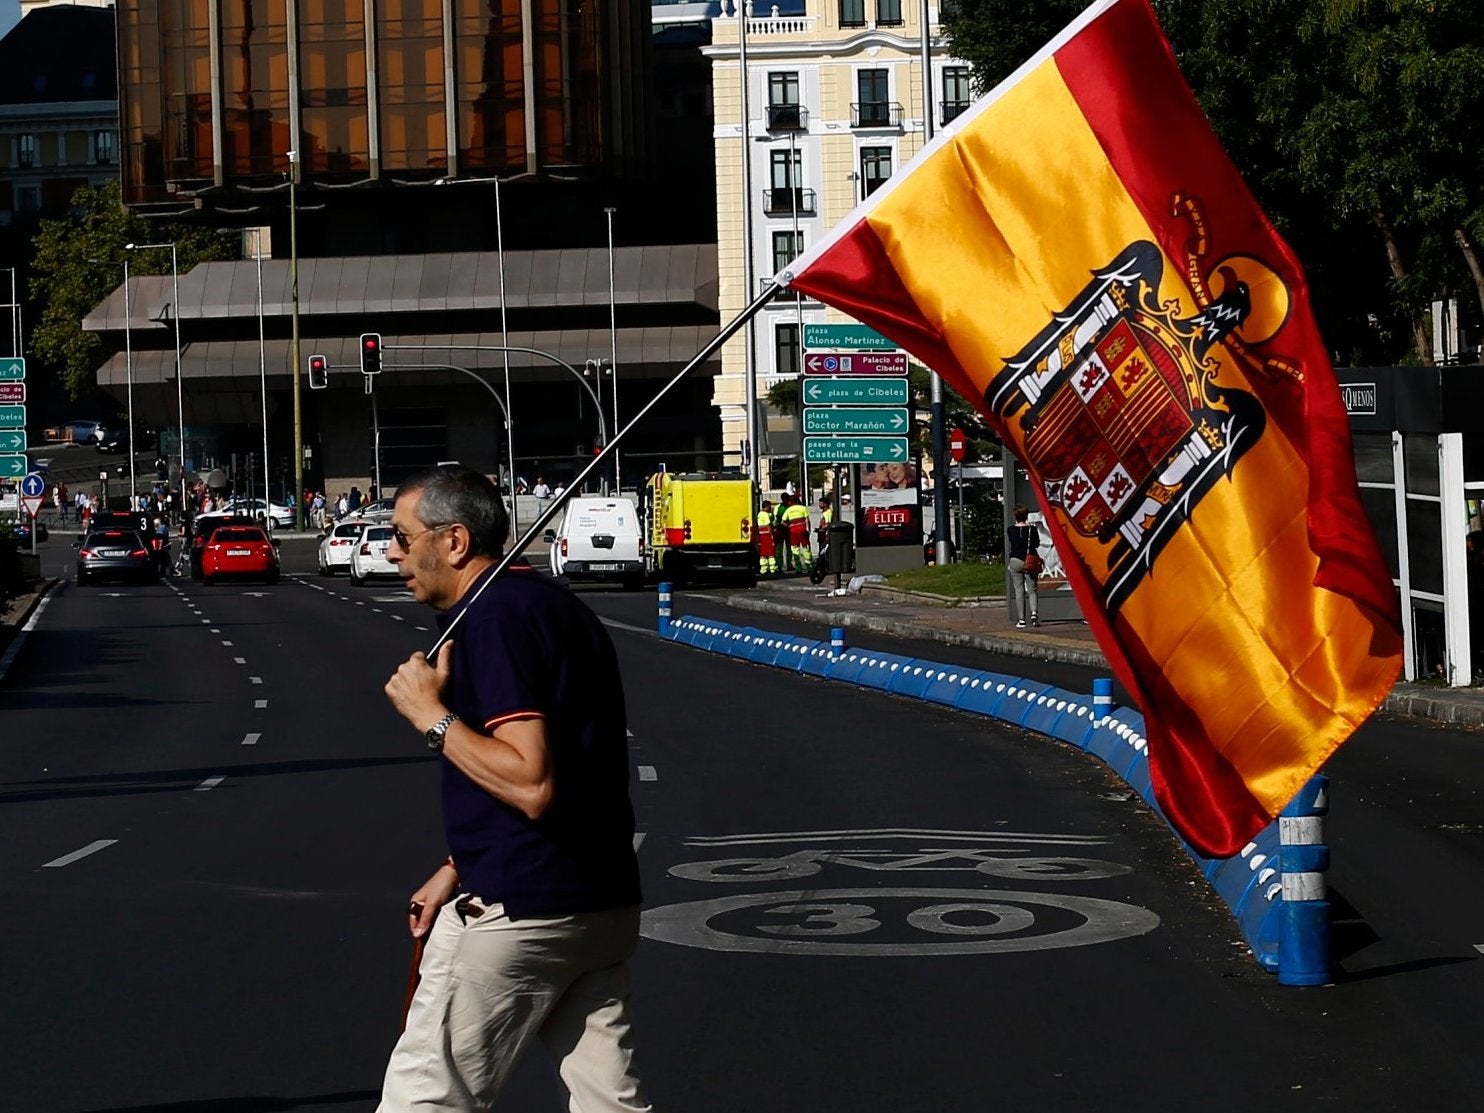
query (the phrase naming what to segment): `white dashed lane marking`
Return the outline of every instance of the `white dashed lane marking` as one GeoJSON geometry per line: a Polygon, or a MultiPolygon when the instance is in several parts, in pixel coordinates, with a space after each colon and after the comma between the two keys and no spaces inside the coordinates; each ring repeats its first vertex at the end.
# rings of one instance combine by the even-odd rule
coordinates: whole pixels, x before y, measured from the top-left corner
{"type": "Polygon", "coordinates": [[[268,700],[264,699],[258,699],[254,701],[254,709],[264,709],[268,707],[268,700]]]}
{"type": "Polygon", "coordinates": [[[57,868],[64,867],[116,843],[117,839],[103,839],[97,840],[78,850],[43,864],[42,868],[57,868]]]}
{"type": "Polygon", "coordinates": [[[242,665],[246,665],[246,659],[242,657],[234,657],[233,659],[235,664],[242,665]]]}
{"type": "Polygon", "coordinates": [[[247,733],[242,741],[242,745],[255,745],[261,737],[261,733],[253,732],[255,733],[247,733]]]}
{"type": "Polygon", "coordinates": [[[633,837],[633,848],[636,852],[646,837],[646,832],[636,832],[633,837]]]}
{"type": "Polygon", "coordinates": [[[648,781],[657,781],[657,773],[655,767],[647,765],[639,765],[638,770],[639,779],[641,782],[648,781]]]}
{"type": "Polygon", "coordinates": [[[206,779],[192,791],[208,791],[223,782],[225,778],[224,776],[217,776],[206,779]]]}
{"type": "Polygon", "coordinates": [[[250,676],[249,679],[251,684],[257,685],[261,685],[263,682],[261,676],[250,676]]]}

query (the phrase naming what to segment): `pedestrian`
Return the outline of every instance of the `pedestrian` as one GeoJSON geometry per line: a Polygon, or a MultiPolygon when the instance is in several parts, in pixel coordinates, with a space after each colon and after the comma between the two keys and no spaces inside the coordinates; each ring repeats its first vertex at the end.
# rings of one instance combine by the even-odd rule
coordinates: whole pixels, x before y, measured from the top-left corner
{"type": "Polygon", "coordinates": [[[813,570],[813,561],[809,540],[810,515],[807,507],[801,501],[785,495],[785,507],[780,516],[788,532],[788,541],[793,568],[795,572],[806,574],[813,570]]]}
{"type": "Polygon", "coordinates": [[[532,489],[532,494],[537,501],[537,505],[538,513],[544,509],[546,502],[551,496],[551,490],[542,476],[538,475],[534,486],[532,489]]]}
{"type": "Polygon", "coordinates": [[[459,622],[433,662],[414,652],[385,685],[393,706],[441,757],[443,809],[450,856],[412,896],[407,921],[413,938],[426,939],[419,984],[386,1072],[380,1111],[487,1109],[525,1047],[536,1035],[556,1061],[573,1109],[594,1113],[649,1110],[635,1070],[629,1016],[629,959],[637,943],[640,894],[631,803],[623,689],[613,644],[598,618],[561,583],[522,564],[490,580],[508,534],[509,515],[489,478],[463,465],[441,465],[406,480],[396,493],[388,554],[417,600],[441,612],[441,629],[459,622]]]}
{"type": "Polygon", "coordinates": [[[1041,542],[1037,527],[1028,523],[1028,511],[1024,505],[1016,505],[1013,510],[1014,524],[1007,530],[1009,546],[1007,564],[1011,598],[1016,600],[1017,628],[1026,628],[1028,615],[1030,625],[1038,628],[1038,578],[1041,568],[1041,559],[1038,552],[1041,542]]]}
{"type": "Polygon", "coordinates": [[[358,487],[353,485],[350,490],[348,497],[348,509],[352,512],[359,510],[362,504],[362,494],[358,487]]]}
{"type": "Polygon", "coordinates": [[[764,498],[755,522],[755,536],[757,540],[759,563],[759,574],[766,576],[777,574],[778,568],[773,527],[773,502],[764,498]]]}
{"type": "Polygon", "coordinates": [[[54,487],[53,494],[54,502],[58,509],[60,522],[64,524],[68,521],[68,490],[65,484],[60,482],[54,487]]]}

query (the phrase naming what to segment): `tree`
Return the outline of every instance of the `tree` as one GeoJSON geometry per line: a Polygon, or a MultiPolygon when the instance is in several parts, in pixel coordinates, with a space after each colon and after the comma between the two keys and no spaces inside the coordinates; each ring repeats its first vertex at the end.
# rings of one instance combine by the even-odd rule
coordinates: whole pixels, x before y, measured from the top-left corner
{"type": "MultiPolygon", "coordinates": [[[[68,217],[43,219],[35,239],[30,296],[42,309],[30,339],[30,349],[44,371],[58,375],[69,397],[78,399],[94,386],[96,371],[107,355],[101,336],[82,330],[81,320],[121,283],[126,243],[176,242],[178,270],[183,274],[199,262],[232,258],[235,240],[231,233],[195,227],[154,224],[123,209],[119,184],[111,182],[98,187],[81,187],[74,196],[68,217]]],[[[132,275],[171,274],[170,251],[128,252],[132,275]]]]}

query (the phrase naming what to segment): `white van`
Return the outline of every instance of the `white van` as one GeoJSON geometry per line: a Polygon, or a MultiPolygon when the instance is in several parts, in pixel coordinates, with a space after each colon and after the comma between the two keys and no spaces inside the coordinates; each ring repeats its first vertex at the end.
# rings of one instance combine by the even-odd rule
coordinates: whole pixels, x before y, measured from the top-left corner
{"type": "Polygon", "coordinates": [[[641,586],[644,578],[643,543],[640,518],[635,504],[630,498],[575,496],[568,502],[559,530],[546,532],[546,538],[550,543],[549,561],[552,574],[573,580],[617,581],[634,588],[641,586]]]}

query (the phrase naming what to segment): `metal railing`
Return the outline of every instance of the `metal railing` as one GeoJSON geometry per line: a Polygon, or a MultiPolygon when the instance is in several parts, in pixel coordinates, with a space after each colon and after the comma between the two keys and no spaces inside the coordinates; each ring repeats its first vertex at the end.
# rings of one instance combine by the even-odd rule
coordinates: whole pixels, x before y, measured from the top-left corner
{"type": "Polygon", "coordinates": [[[856,128],[897,128],[901,126],[904,109],[900,103],[880,101],[881,102],[851,102],[851,127],[856,128]]]}

